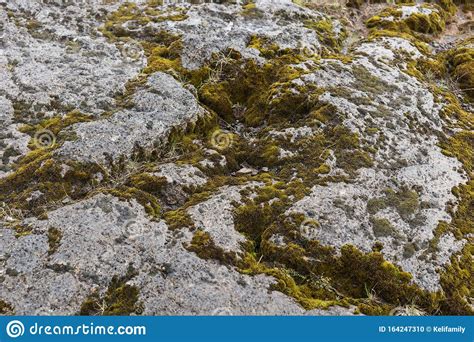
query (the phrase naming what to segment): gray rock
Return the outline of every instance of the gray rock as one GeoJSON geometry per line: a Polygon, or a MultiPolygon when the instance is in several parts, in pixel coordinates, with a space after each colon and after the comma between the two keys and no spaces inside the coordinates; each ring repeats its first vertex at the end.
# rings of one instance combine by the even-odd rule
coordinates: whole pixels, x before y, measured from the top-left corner
{"type": "MultiPolygon", "coordinates": [[[[231,176],[255,176],[264,171],[269,178],[284,163],[300,157],[301,150],[292,147],[300,141],[323,132],[328,125],[322,122],[269,122],[261,127],[245,127],[243,123],[223,124],[226,130],[236,135],[236,142],[267,140],[285,141],[278,147],[280,165],[249,165],[241,156],[214,146],[207,136],[193,137],[197,155],[181,155],[178,147],[164,159],[144,164],[130,159],[137,146],[149,150],[163,149],[172,129],[184,129],[210,113],[199,102],[196,89],[182,82],[178,71],[153,73],[127,97],[131,103],[124,108],[116,99],[147,63],[142,50],[129,57],[120,42],[109,41],[97,30],[121,3],[111,4],[50,1],[0,0],[0,178],[10,174],[15,162],[28,151],[29,136],[18,131],[23,123],[35,125],[47,117],[63,116],[73,108],[92,115],[94,121],[74,124],[67,129],[68,140],[54,151],[54,161],[61,163],[63,179],[75,161],[103,164],[123,156],[133,167],[118,179],[99,176],[82,190],[90,192],[44,204],[49,211],[43,219],[22,216],[22,212],[0,203],[0,299],[12,304],[16,314],[73,315],[90,293],[104,293],[112,277],[124,275],[130,266],[139,272],[127,284],[136,286],[146,315],[271,315],[351,315],[355,307],[305,310],[291,297],[270,289],[275,279],[266,275],[248,276],[216,260],[204,260],[185,248],[195,233],[192,227],[170,230],[165,221],[151,219],[135,199],[127,201],[100,193],[101,187],[128,186],[128,179],[135,171],[166,179],[166,185],[152,194],[164,211],[184,207],[195,228],[208,232],[216,246],[240,256],[246,237],[235,230],[232,204],[242,201],[240,190],[246,189],[254,193],[260,183],[250,182],[238,187],[231,176]],[[191,205],[186,202],[192,192],[207,185],[214,191],[196,194],[191,205]],[[15,236],[14,227],[28,226],[32,233],[15,236]],[[62,237],[55,243],[49,237],[51,230],[58,230],[62,237]],[[215,191],[214,184],[225,184],[215,191]]],[[[432,292],[440,289],[438,270],[448,263],[451,256],[462,249],[467,241],[447,232],[438,237],[436,252],[431,246],[439,221],[452,221],[447,208],[457,200],[450,190],[469,179],[458,160],[444,155],[438,145],[452,124],[440,114],[446,104],[430,88],[407,72],[416,60],[429,57],[409,40],[396,37],[355,42],[347,54],[352,59],[319,58],[323,45],[315,31],[307,27],[309,21],[332,20],[334,37],[343,38],[342,24],[321,13],[297,5],[288,0],[257,0],[253,6],[206,4],[195,6],[184,4],[163,7],[163,18],[172,13],[186,13],[185,20],[154,20],[135,29],[143,35],[162,30],[181,36],[182,48],[181,63],[187,69],[199,69],[214,53],[221,57],[230,48],[261,64],[267,59],[248,44],[252,36],[302,53],[303,62],[293,66],[301,74],[290,82],[292,92],[304,91],[309,103],[330,104],[337,109],[338,123],[359,136],[361,145],[371,152],[372,164],[352,173],[339,167],[337,151],[328,146],[328,177],[347,176],[348,182],[329,181],[312,187],[310,194],[296,201],[292,195],[286,214],[301,213],[320,224],[305,225],[302,234],[337,250],[346,243],[368,252],[376,242],[383,242],[383,256],[412,274],[416,283],[432,292]],[[393,196],[408,196],[404,207],[399,206],[393,196]]],[[[28,204],[41,201],[45,192],[35,178],[26,189],[15,189],[28,204]]],[[[288,83],[276,81],[272,86],[272,99],[288,94],[288,83]]],[[[287,242],[282,231],[268,240],[281,248],[287,242]]],[[[424,10],[421,6],[402,7],[404,17],[424,10]]],[[[146,1],[139,0],[138,9],[145,9],[146,1]]],[[[408,305],[399,311],[417,312],[408,305]]],[[[288,171],[296,178],[300,176],[295,168],[288,171]]],[[[123,23],[130,30],[132,22],[123,23]]]]}
{"type": "MultiPolygon", "coordinates": [[[[306,50],[313,53],[318,53],[321,49],[321,45],[314,31],[304,26],[304,20],[318,21],[328,19],[324,14],[296,5],[291,0],[256,0],[254,9],[246,13],[240,5],[233,5],[223,6],[215,4],[206,4],[199,6],[193,6],[179,5],[190,8],[185,12],[188,18],[182,21],[168,21],[150,24],[154,28],[158,30],[163,29],[173,33],[183,35],[184,50],[182,54],[182,62],[184,67],[191,69],[199,68],[214,53],[222,52],[229,48],[241,52],[244,57],[264,61],[257,50],[247,46],[252,36],[264,37],[268,39],[270,43],[276,43],[283,49],[288,48],[306,50]]],[[[342,26],[337,20],[333,20],[334,24],[334,33],[337,37],[341,32],[342,26]]]]}
{"type": "Polygon", "coordinates": [[[73,126],[73,130],[77,136],[77,140],[66,142],[57,152],[59,156],[80,161],[89,161],[104,162],[107,155],[115,159],[122,155],[129,156],[136,145],[146,148],[151,148],[165,142],[171,130],[175,127],[183,127],[196,121],[207,112],[200,106],[195,97],[170,75],[161,72],[157,72],[149,77],[146,88],[136,92],[134,96],[134,108],[130,110],[122,110],[109,118],[85,123],[80,123],[73,126]]]}
{"type": "Polygon", "coordinates": [[[187,210],[193,220],[196,227],[209,233],[217,245],[227,251],[239,252],[241,248],[241,244],[246,241],[245,237],[239,233],[234,229],[233,210],[234,209],[233,202],[239,202],[241,198],[239,191],[245,187],[233,186],[231,187],[224,187],[220,189],[218,193],[213,196],[209,199],[192,207],[187,210]]]}
{"type": "Polygon", "coordinates": [[[191,232],[186,232],[181,237],[173,236],[163,221],[155,222],[149,220],[141,206],[134,201],[128,203],[106,195],[98,195],[87,200],[48,213],[48,220],[29,219],[23,223],[31,226],[34,234],[15,238],[12,230],[4,227],[1,231],[0,248],[8,257],[0,264],[4,279],[0,284],[0,297],[14,304],[15,314],[73,314],[78,311],[83,300],[94,290],[104,291],[108,283],[114,275],[125,275],[129,264],[140,272],[129,284],[138,286],[145,314],[154,315],[227,314],[301,314],[305,311],[291,299],[281,293],[268,291],[273,278],[261,275],[254,277],[243,275],[215,261],[205,261],[184,249],[182,244],[191,240],[191,232]],[[52,226],[63,232],[57,250],[49,256],[47,232],[52,226]],[[154,271],[161,265],[166,265],[166,274],[154,271]]]}
{"type": "MultiPolygon", "coordinates": [[[[308,72],[295,81],[327,88],[326,92],[320,97],[320,101],[335,105],[344,118],[343,124],[362,137],[376,149],[373,168],[362,168],[351,183],[330,183],[326,186],[314,186],[311,194],[293,205],[289,212],[300,212],[318,220],[322,226],[310,235],[328,245],[339,247],[345,244],[353,244],[368,252],[376,241],[384,242],[383,253],[389,260],[402,266],[404,270],[411,272],[416,282],[429,290],[439,289],[439,275],[435,272],[438,267],[449,261],[449,256],[461,249],[466,241],[456,241],[450,233],[443,238],[452,243],[440,245],[436,255],[429,253],[429,245],[439,221],[450,221],[451,217],[446,210],[446,205],[455,198],[450,189],[468,180],[460,162],[441,153],[435,133],[442,135],[444,123],[440,116],[442,104],[436,102],[433,94],[415,78],[408,75],[391,63],[395,56],[405,56],[406,61],[422,56],[408,41],[403,42],[401,38],[390,39],[384,38],[370,43],[364,43],[355,50],[357,56],[351,64],[328,60],[322,62],[322,66],[308,72]],[[406,188],[416,192],[417,202],[410,215],[403,215],[392,208],[382,208],[370,214],[369,202],[382,197],[387,188],[399,192],[406,188]],[[394,232],[388,234],[374,233],[375,220],[394,232]],[[418,250],[405,257],[403,250],[413,243],[418,250]],[[408,123],[406,112],[417,122],[417,129],[413,129],[408,123]],[[373,137],[364,133],[368,127],[377,127],[378,131],[373,137]],[[348,89],[350,96],[339,95],[338,88],[348,89]],[[361,97],[370,98],[370,105],[357,101],[361,97]],[[386,139],[381,144],[377,138],[383,135],[386,139]],[[430,204],[422,209],[421,203],[430,204]]],[[[337,173],[334,160],[328,160],[328,164],[334,166],[331,175],[337,173]]]]}
{"type": "MultiPolygon", "coordinates": [[[[87,6],[83,7],[75,6],[61,7],[51,4],[26,1],[6,1],[6,8],[12,11],[13,17],[9,19],[4,9],[0,6],[0,15],[4,24],[4,33],[1,40],[0,59],[11,66],[7,72],[14,81],[14,87],[6,91],[13,99],[20,100],[36,107],[41,107],[52,115],[63,115],[55,109],[59,106],[67,110],[77,109],[93,114],[100,114],[115,104],[114,97],[124,90],[125,83],[137,74],[138,70],[144,65],[144,60],[133,63],[128,62],[114,44],[107,42],[105,38],[93,35],[101,22],[94,18],[105,16],[99,9],[107,11],[107,6],[87,6]],[[28,29],[28,25],[34,25],[35,29],[28,29]]],[[[114,8],[109,6],[109,11],[114,8]]]]}

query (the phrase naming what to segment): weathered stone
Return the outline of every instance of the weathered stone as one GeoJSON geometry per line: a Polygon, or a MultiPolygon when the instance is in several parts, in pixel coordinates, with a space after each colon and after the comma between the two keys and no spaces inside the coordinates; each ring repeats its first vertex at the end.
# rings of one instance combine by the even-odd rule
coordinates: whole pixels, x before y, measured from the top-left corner
{"type": "Polygon", "coordinates": [[[73,129],[77,136],[77,140],[67,142],[59,149],[58,154],[64,157],[81,161],[96,161],[103,162],[107,155],[115,159],[121,156],[129,156],[137,145],[146,148],[150,148],[165,143],[172,128],[185,126],[196,121],[207,112],[201,107],[193,95],[171,76],[161,72],[157,72],[149,77],[146,89],[138,90],[134,97],[134,108],[130,110],[123,110],[106,119],[85,123],[76,124],[73,129]]]}

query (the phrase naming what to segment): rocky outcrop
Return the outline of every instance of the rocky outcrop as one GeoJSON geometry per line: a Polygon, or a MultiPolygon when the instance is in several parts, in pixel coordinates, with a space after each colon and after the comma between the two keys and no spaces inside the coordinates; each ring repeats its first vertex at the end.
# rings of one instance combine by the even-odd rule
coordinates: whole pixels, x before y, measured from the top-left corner
{"type": "Polygon", "coordinates": [[[450,45],[443,42],[443,34],[462,12],[449,1],[429,4],[381,6],[379,13],[367,20],[363,38],[354,39],[347,21],[318,12],[310,2],[305,8],[288,0],[162,5],[160,1],[75,5],[30,1],[0,2],[2,20],[0,86],[0,314],[32,314],[261,315],[432,314],[472,314],[474,284],[472,272],[474,116],[470,104],[470,37],[450,45]]]}
{"type": "Polygon", "coordinates": [[[107,155],[112,158],[124,155],[130,155],[137,145],[149,149],[160,144],[160,140],[166,140],[172,128],[192,124],[205,114],[205,109],[200,106],[194,96],[171,76],[165,73],[157,72],[149,77],[145,89],[136,91],[133,100],[133,110],[126,110],[118,112],[109,118],[85,123],[76,124],[73,129],[78,138],[73,141],[68,141],[58,150],[58,154],[65,157],[81,161],[104,161],[107,155]]]}

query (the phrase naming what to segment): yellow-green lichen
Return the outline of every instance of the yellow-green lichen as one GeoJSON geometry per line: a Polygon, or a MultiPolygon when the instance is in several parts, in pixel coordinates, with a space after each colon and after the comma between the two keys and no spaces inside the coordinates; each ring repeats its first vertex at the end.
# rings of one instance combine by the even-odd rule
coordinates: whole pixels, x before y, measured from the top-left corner
{"type": "Polygon", "coordinates": [[[338,52],[342,47],[344,41],[347,36],[346,32],[343,29],[341,32],[337,33],[334,27],[332,19],[323,19],[318,21],[308,20],[304,23],[305,27],[309,28],[313,30],[317,33],[319,40],[322,42],[323,46],[328,47],[338,52]]]}

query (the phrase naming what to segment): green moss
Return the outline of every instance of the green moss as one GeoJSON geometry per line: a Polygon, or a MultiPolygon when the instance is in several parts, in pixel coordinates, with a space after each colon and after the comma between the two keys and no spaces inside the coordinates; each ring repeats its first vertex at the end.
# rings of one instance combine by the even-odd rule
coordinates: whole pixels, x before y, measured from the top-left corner
{"type": "Polygon", "coordinates": [[[440,282],[442,287],[446,294],[445,298],[440,302],[440,308],[443,313],[450,315],[473,315],[474,311],[471,306],[469,298],[472,298],[474,293],[474,265],[472,261],[472,257],[474,253],[474,246],[472,243],[468,243],[460,253],[451,257],[451,262],[441,274],[440,282]]]}
{"type": "Polygon", "coordinates": [[[289,271],[278,267],[269,267],[258,261],[255,256],[251,254],[247,254],[241,263],[242,268],[239,270],[245,274],[249,274],[253,275],[258,274],[265,274],[274,277],[277,281],[270,287],[274,290],[282,292],[294,298],[305,308],[309,310],[315,308],[326,309],[332,305],[339,304],[346,304],[344,303],[340,303],[335,300],[325,300],[313,297],[312,294],[312,289],[307,285],[298,285],[289,271]]]}
{"type": "MultiPolygon", "coordinates": [[[[462,164],[468,176],[468,182],[453,189],[453,193],[457,198],[457,205],[456,210],[451,209],[452,220],[449,224],[441,221],[436,230],[430,247],[435,253],[440,236],[448,232],[452,232],[457,239],[463,238],[467,239],[465,246],[462,251],[452,256],[450,265],[440,272],[441,279],[440,283],[446,295],[440,302],[440,310],[444,313],[451,315],[467,314],[472,315],[474,311],[469,303],[474,293],[474,272],[472,260],[472,256],[474,249],[473,244],[470,238],[474,231],[474,183],[473,178],[474,163],[473,159],[474,151],[474,136],[472,132],[474,125],[473,115],[462,110],[458,100],[454,95],[444,92],[438,92],[448,102],[442,114],[454,123],[453,127],[457,132],[449,137],[442,140],[441,145],[442,150],[446,155],[457,158],[462,164]]],[[[450,68],[454,67],[456,62],[452,50],[448,54],[447,59],[451,64],[450,68]]],[[[466,56],[458,57],[457,63],[464,63],[466,56]]]]}
{"type": "Polygon", "coordinates": [[[331,104],[327,104],[313,110],[310,114],[311,118],[313,118],[321,122],[326,124],[327,123],[335,117],[337,113],[337,108],[331,104]]]}
{"type": "Polygon", "coordinates": [[[243,5],[242,8],[241,15],[251,18],[253,18],[257,19],[263,17],[264,14],[263,13],[260,9],[257,8],[255,3],[251,1],[247,2],[249,3],[243,5]]]}
{"type": "MultiPolygon", "coordinates": [[[[300,232],[304,216],[293,215],[289,218],[284,214],[294,202],[307,194],[313,185],[333,181],[349,181],[359,168],[372,166],[370,154],[374,151],[365,141],[342,125],[343,115],[331,106],[318,103],[318,97],[325,89],[297,85],[292,81],[307,72],[294,66],[311,58],[316,64],[318,59],[307,56],[304,52],[281,49],[262,37],[253,36],[247,46],[257,49],[266,60],[262,65],[246,60],[232,49],[214,55],[206,66],[192,72],[182,69],[180,57],[182,46],[181,37],[163,32],[143,38],[122,30],[120,23],[136,17],[133,7],[124,7],[106,28],[114,41],[139,40],[149,61],[142,77],[130,85],[128,96],[146,80],[147,75],[156,71],[165,71],[196,87],[201,101],[216,114],[212,123],[204,128],[202,134],[175,132],[170,139],[174,151],[178,151],[178,163],[197,163],[205,158],[202,149],[193,145],[194,139],[201,139],[204,146],[209,147],[209,131],[217,129],[216,116],[228,122],[239,121],[247,126],[260,127],[261,131],[247,129],[252,139],[233,136],[233,145],[214,157],[226,157],[226,167],[202,169],[209,178],[208,184],[194,189],[188,202],[176,210],[165,213],[165,219],[172,229],[194,226],[186,210],[190,206],[205,200],[223,185],[241,185],[254,180],[262,181],[265,185],[253,191],[242,192],[243,202],[236,205],[234,216],[236,229],[248,238],[243,259],[235,259],[217,247],[208,233],[197,231],[187,247],[204,259],[214,259],[239,267],[241,272],[249,274],[269,274],[277,281],[272,288],[292,296],[306,308],[353,304],[358,306],[360,312],[371,314],[387,314],[396,306],[416,304],[428,313],[437,313],[441,302],[444,312],[450,312],[446,306],[453,304],[453,312],[468,312],[465,303],[467,291],[463,288],[442,293],[429,293],[414,285],[409,274],[384,260],[379,247],[370,253],[364,253],[351,246],[345,246],[339,254],[333,249],[305,239],[300,232]],[[292,141],[267,134],[272,130],[281,130],[290,127],[319,127],[313,135],[292,141]],[[349,176],[337,178],[327,174],[330,170],[326,162],[332,151],[336,157],[337,166],[343,168],[349,176]],[[244,164],[259,170],[266,166],[268,173],[255,176],[231,177],[244,164]],[[295,153],[283,162],[279,161],[280,148],[295,153]],[[270,238],[275,234],[282,236],[286,245],[275,245],[270,238]],[[236,105],[243,110],[234,116],[236,105]]],[[[407,39],[425,54],[430,53],[427,45],[417,38],[424,38],[420,33],[438,34],[442,29],[447,16],[441,11],[439,16],[414,17],[391,26],[380,24],[383,15],[373,22],[370,39],[382,36],[398,36],[407,39]]],[[[415,191],[401,187],[396,190],[390,189],[380,197],[369,200],[367,209],[373,216],[380,210],[391,207],[410,223],[419,212],[419,198],[415,191]]],[[[464,234],[471,230],[472,184],[455,190],[461,202],[453,223],[464,234]]],[[[392,91],[391,87],[361,67],[355,67],[356,87],[370,93],[384,93],[392,91]]],[[[305,23],[336,49],[324,53],[351,64],[351,57],[337,55],[338,39],[328,33],[332,30],[330,21],[305,23]]],[[[144,176],[142,170],[125,183],[128,187],[156,195],[160,192],[160,181],[144,176]]],[[[408,66],[408,73],[425,78],[431,71],[437,77],[445,73],[443,62],[427,60],[408,66]]],[[[455,277],[459,275],[466,282],[467,257],[449,270],[444,277],[444,286],[462,287],[455,277]]],[[[469,140],[463,134],[454,136],[456,148],[445,147],[446,153],[466,159],[469,155],[469,140]]],[[[469,116],[454,104],[444,115],[464,121],[464,129],[470,127],[469,116]]],[[[385,221],[376,223],[379,236],[395,233],[385,221]]],[[[331,89],[330,91],[367,105],[371,104],[371,98],[353,99],[345,90],[331,89]]],[[[260,16],[259,12],[252,3],[243,9],[245,16],[260,16]]],[[[144,15],[143,24],[161,14],[153,7],[144,15]]],[[[403,256],[410,257],[416,246],[406,243],[403,256]]],[[[376,110],[379,115],[391,115],[382,107],[376,110]]],[[[472,170],[472,158],[464,163],[472,170]]],[[[465,55],[456,59],[464,62],[465,55]]]]}
{"type": "Polygon", "coordinates": [[[209,233],[201,230],[197,230],[192,239],[190,243],[186,247],[187,250],[195,253],[201,258],[206,260],[209,259],[219,260],[221,262],[225,264],[233,264],[236,260],[236,256],[234,252],[227,252],[222,249],[215,244],[211,237],[209,233]]]}
{"type": "MultiPolygon", "coordinates": [[[[125,27],[123,23],[132,22],[136,25],[146,25],[152,22],[175,21],[181,21],[187,19],[186,10],[181,8],[178,13],[175,11],[169,13],[161,10],[160,6],[153,3],[147,3],[147,7],[143,9],[136,4],[127,2],[123,4],[115,11],[109,14],[106,23],[99,29],[106,37],[112,40],[117,40],[132,36],[135,38],[136,32],[125,27]]],[[[153,39],[152,35],[150,35],[149,39],[153,39]]]]}
{"type": "Polygon", "coordinates": [[[180,52],[182,48],[181,41],[179,36],[172,36],[168,34],[164,34],[163,40],[171,40],[171,42],[157,43],[142,42],[147,58],[147,65],[143,71],[147,75],[160,71],[167,72],[171,72],[174,70],[182,70],[180,55],[180,52]]]}
{"type": "Polygon", "coordinates": [[[275,217],[278,212],[278,206],[267,203],[258,204],[250,200],[248,204],[237,207],[234,212],[234,226],[237,231],[243,233],[256,243],[258,249],[263,234],[275,217]]]}
{"type": "Polygon", "coordinates": [[[385,0],[347,0],[346,2],[346,6],[348,7],[360,9],[364,4],[368,3],[372,4],[379,3],[387,3],[387,1],[385,0]]]}
{"type": "Polygon", "coordinates": [[[330,172],[331,171],[330,167],[326,164],[323,164],[321,165],[315,169],[314,168],[314,173],[319,174],[326,174],[330,172]]]}
{"type": "Polygon", "coordinates": [[[113,277],[104,295],[96,293],[89,295],[82,304],[79,313],[81,315],[105,315],[109,316],[122,315],[139,314],[143,311],[141,305],[138,301],[139,295],[139,289],[135,286],[126,284],[138,274],[132,267],[129,267],[127,274],[121,277],[117,276],[113,277]]]}
{"type": "Polygon", "coordinates": [[[422,53],[426,55],[430,55],[430,49],[429,45],[425,42],[410,34],[403,32],[398,31],[394,31],[387,29],[382,29],[376,28],[378,29],[371,29],[368,36],[368,40],[375,40],[381,37],[396,37],[405,39],[409,41],[422,53]]]}
{"type": "MultiPolygon", "coordinates": [[[[54,162],[50,149],[39,149],[29,153],[18,161],[14,166],[13,173],[5,177],[0,180],[0,200],[5,202],[13,209],[25,210],[37,215],[42,213],[43,206],[51,202],[58,201],[76,191],[81,192],[81,190],[75,186],[88,181],[92,178],[83,166],[78,164],[70,164],[70,170],[61,176],[62,168],[60,163],[54,162]],[[43,194],[40,202],[32,201],[29,202],[24,200],[34,191],[41,191],[43,194]]],[[[94,167],[90,167],[87,171],[94,171],[94,167]]]]}
{"type": "MultiPolygon", "coordinates": [[[[370,300],[374,293],[378,299],[387,303],[381,307],[389,308],[388,304],[399,304],[416,303],[430,311],[434,311],[436,304],[437,294],[431,294],[422,290],[411,281],[411,276],[408,272],[403,272],[400,268],[384,260],[382,254],[378,252],[373,252],[365,254],[350,246],[345,246],[341,248],[341,256],[338,262],[337,273],[343,278],[339,278],[342,287],[353,297],[363,297],[367,296],[370,300]]],[[[372,311],[367,313],[374,314],[372,311]]]]}
{"type": "Polygon", "coordinates": [[[32,151],[20,158],[12,168],[12,173],[0,180],[0,200],[8,204],[12,209],[23,211],[25,215],[43,215],[47,207],[51,208],[51,203],[59,203],[63,198],[68,197],[76,198],[84,196],[94,181],[94,173],[102,173],[102,169],[97,165],[91,164],[87,165],[70,161],[58,161],[53,158],[53,151],[60,146],[66,140],[71,138],[65,129],[77,123],[91,121],[92,117],[75,110],[62,117],[55,117],[44,119],[35,125],[23,125],[20,130],[33,136],[38,132],[46,130],[54,144],[43,147],[36,143],[35,138],[30,141],[29,147],[32,151]],[[42,196],[38,200],[25,201],[35,190],[41,192],[42,196]]]}
{"type": "Polygon", "coordinates": [[[371,198],[367,203],[367,210],[370,214],[374,214],[378,212],[378,211],[386,208],[387,206],[385,199],[381,198],[371,198]]]}
{"type": "Polygon", "coordinates": [[[146,212],[153,218],[158,219],[161,215],[161,207],[158,198],[152,194],[148,192],[132,187],[124,186],[116,186],[113,188],[107,188],[99,190],[103,193],[107,193],[125,200],[129,200],[134,199],[144,207],[146,212]]]}
{"type": "Polygon", "coordinates": [[[387,190],[386,195],[390,205],[395,207],[397,211],[401,217],[407,219],[419,209],[419,196],[415,191],[407,189],[403,189],[396,193],[390,190],[387,190]]]}
{"type": "Polygon", "coordinates": [[[342,47],[343,42],[347,35],[344,31],[337,33],[335,31],[332,20],[328,19],[324,19],[318,21],[308,20],[304,22],[304,26],[313,30],[317,33],[319,39],[323,44],[323,45],[335,50],[335,51],[339,51],[342,47]]]}
{"type": "Polygon", "coordinates": [[[403,257],[405,258],[409,258],[413,256],[416,253],[417,247],[414,243],[408,243],[404,245],[403,252],[403,257]]]}
{"type": "Polygon", "coordinates": [[[470,44],[474,39],[468,39],[458,44],[460,45],[448,52],[446,58],[447,64],[450,74],[461,90],[465,92],[466,96],[469,101],[474,102],[474,50],[470,44]]]}
{"type": "Polygon", "coordinates": [[[49,243],[48,255],[54,254],[57,250],[59,248],[60,242],[62,238],[62,232],[58,229],[54,227],[50,227],[48,230],[48,245],[49,243]]]}
{"type": "Polygon", "coordinates": [[[352,67],[352,72],[357,81],[354,86],[366,93],[371,94],[381,94],[395,90],[394,86],[388,83],[382,79],[372,74],[369,70],[364,67],[360,65],[356,65],[352,67]]]}
{"type": "Polygon", "coordinates": [[[224,84],[206,83],[199,90],[199,98],[202,103],[206,105],[220,115],[224,119],[230,122],[234,120],[233,113],[233,105],[231,100],[226,92],[226,88],[224,84]]]}
{"type": "MultiPolygon", "coordinates": [[[[451,16],[455,15],[457,11],[457,7],[453,1],[454,0],[426,0],[426,2],[431,3],[435,3],[439,5],[443,10],[444,11],[451,16]]],[[[456,0],[456,1],[460,2],[457,0],[456,0]]],[[[463,1],[465,0],[461,0],[463,1]]]]}
{"type": "Polygon", "coordinates": [[[0,315],[13,315],[14,313],[14,309],[12,305],[5,301],[1,299],[0,300],[0,315]]]}
{"type": "Polygon", "coordinates": [[[25,236],[32,234],[32,227],[29,225],[19,224],[15,224],[13,227],[13,228],[15,232],[15,237],[17,238],[25,236]]]}
{"type": "Polygon", "coordinates": [[[376,238],[381,237],[392,236],[396,236],[397,234],[395,228],[391,225],[390,221],[384,218],[370,217],[370,221],[372,225],[374,235],[376,238]]]}
{"type": "Polygon", "coordinates": [[[427,4],[426,7],[432,10],[431,14],[413,13],[407,17],[402,19],[402,12],[399,6],[385,8],[381,13],[380,13],[367,20],[366,24],[369,29],[378,30],[383,30],[402,33],[411,35],[415,37],[419,37],[419,33],[426,34],[438,34],[445,30],[445,21],[450,15],[450,14],[437,5],[433,5],[429,8],[427,4]]]}
{"type": "Polygon", "coordinates": [[[251,48],[256,49],[260,52],[260,55],[268,59],[271,59],[276,57],[281,54],[280,49],[280,47],[276,44],[271,42],[263,37],[256,36],[252,36],[247,46],[247,48],[251,48]]]}
{"type": "Polygon", "coordinates": [[[90,115],[84,114],[77,110],[75,110],[68,113],[64,116],[59,116],[45,119],[36,125],[32,126],[28,125],[21,126],[19,130],[24,133],[29,133],[33,134],[40,130],[46,129],[57,135],[61,131],[70,126],[77,123],[90,121],[94,118],[90,115]]]}
{"type": "Polygon", "coordinates": [[[135,188],[151,193],[158,193],[167,185],[167,181],[165,177],[156,176],[152,174],[144,172],[145,173],[140,173],[132,175],[129,180],[130,185],[135,188]]]}
{"type": "Polygon", "coordinates": [[[400,190],[396,191],[392,189],[388,189],[384,190],[384,197],[374,198],[370,199],[367,204],[367,209],[369,213],[374,214],[383,209],[390,207],[394,208],[398,213],[404,220],[410,220],[414,214],[418,211],[420,206],[418,193],[405,187],[402,187],[400,190]]]}
{"type": "Polygon", "coordinates": [[[435,13],[428,15],[430,16],[422,14],[416,13],[409,16],[405,21],[405,22],[409,29],[416,32],[432,34],[437,34],[445,30],[445,23],[439,15],[435,13]]]}
{"type": "Polygon", "coordinates": [[[174,230],[176,229],[180,229],[186,227],[194,227],[194,223],[190,215],[182,208],[173,211],[169,211],[164,214],[164,218],[169,228],[174,230]]]}
{"type": "MultiPolygon", "coordinates": [[[[357,305],[362,312],[369,314],[387,313],[401,303],[407,304],[414,300],[428,310],[434,310],[435,298],[412,283],[410,274],[402,271],[397,267],[385,261],[379,252],[364,253],[351,246],[344,246],[339,256],[333,248],[321,246],[317,241],[308,241],[301,235],[300,226],[305,220],[304,216],[298,215],[287,217],[283,214],[286,210],[285,196],[281,198],[277,190],[273,196],[260,197],[259,201],[247,200],[246,204],[236,207],[234,214],[235,228],[249,237],[248,253],[238,264],[242,272],[248,274],[258,274],[262,273],[276,277],[276,282],[271,288],[293,297],[303,306],[308,309],[317,308],[325,308],[333,304],[344,305],[349,303],[357,305]],[[271,238],[275,233],[284,236],[285,246],[276,245],[271,242],[271,238]],[[377,295],[377,300],[372,299],[373,295],[366,293],[368,288],[377,295]]],[[[394,234],[391,229],[389,234],[394,234]]]]}
{"type": "Polygon", "coordinates": [[[337,162],[337,166],[343,169],[350,174],[354,174],[360,167],[369,167],[373,165],[373,162],[369,154],[361,149],[359,137],[356,133],[352,133],[349,129],[341,125],[337,125],[329,130],[326,134],[328,135],[328,140],[332,142],[337,162]]]}

